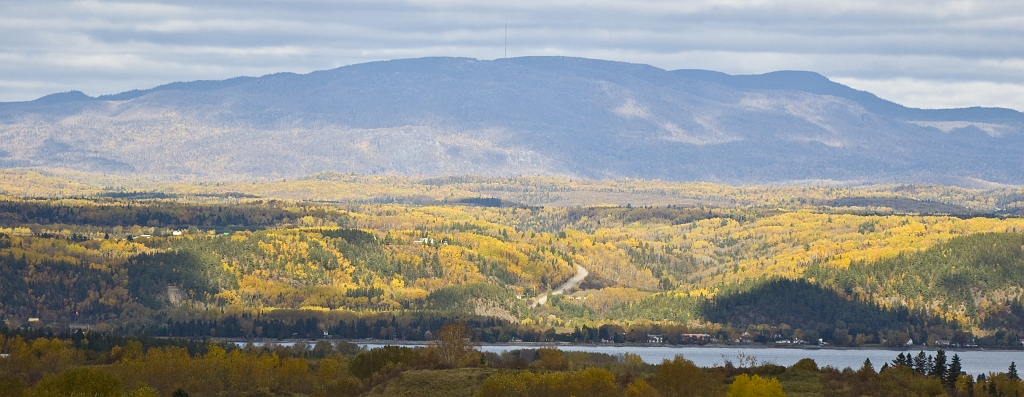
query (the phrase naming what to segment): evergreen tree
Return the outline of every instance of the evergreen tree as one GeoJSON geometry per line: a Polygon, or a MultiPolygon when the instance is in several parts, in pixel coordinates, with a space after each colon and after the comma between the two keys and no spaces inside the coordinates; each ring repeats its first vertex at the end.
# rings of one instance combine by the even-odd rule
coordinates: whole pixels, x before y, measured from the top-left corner
{"type": "Polygon", "coordinates": [[[945,384],[950,388],[955,387],[956,382],[960,375],[962,370],[961,361],[958,355],[954,354],[952,358],[951,362],[946,372],[945,384]]]}
{"type": "Polygon", "coordinates": [[[870,360],[870,358],[866,358],[861,369],[862,372],[867,373],[875,373],[875,369],[874,371],[873,365],[870,360]]]}
{"type": "Polygon", "coordinates": [[[907,357],[901,352],[893,361],[893,366],[899,366],[901,365],[906,366],[910,366],[908,363],[907,357]]]}
{"type": "Polygon", "coordinates": [[[1011,362],[1011,363],[1008,369],[1007,376],[1012,380],[1018,381],[1021,379],[1018,374],[1016,367],[1015,362],[1011,362]]]}
{"type": "Polygon", "coordinates": [[[927,360],[927,355],[921,350],[918,355],[913,358],[913,363],[911,367],[914,372],[922,374],[926,374],[927,360]]]}
{"type": "Polygon", "coordinates": [[[936,353],[933,362],[931,371],[929,375],[937,377],[942,380],[946,379],[947,368],[946,363],[946,354],[944,350],[940,349],[936,353]]]}

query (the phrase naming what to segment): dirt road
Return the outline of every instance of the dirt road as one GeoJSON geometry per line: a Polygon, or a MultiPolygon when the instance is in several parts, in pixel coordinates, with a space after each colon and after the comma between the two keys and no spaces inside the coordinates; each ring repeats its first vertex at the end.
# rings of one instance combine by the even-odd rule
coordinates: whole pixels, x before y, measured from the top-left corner
{"type": "Polygon", "coordinates": [[[555,290],[547,294],[541,296],[529,307],[534,307],[545,304],[548,298],[548,295],[558,295],[563,294],[568,290],[572,289],[578,286],[589,273],[586,269],[581,266],[577,265],[576,266],[577,273],[570,279],[555,290]]]}

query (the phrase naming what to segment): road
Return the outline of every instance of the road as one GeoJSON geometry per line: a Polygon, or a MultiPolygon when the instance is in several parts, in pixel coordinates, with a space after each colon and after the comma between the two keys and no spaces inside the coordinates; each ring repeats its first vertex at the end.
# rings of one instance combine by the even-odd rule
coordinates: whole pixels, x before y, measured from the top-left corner
{"type": "Polygon", "coordinates": [[[548,295],[558,295],[563,294],[568,290],[572,289],[578,286],[589,273],[586,269],[581,266],[577,265],[576,266],[577,273],[570,279],[554,291],[539,297],[530,307],[534,307],[545,304],[548,298],[548,295]]]}

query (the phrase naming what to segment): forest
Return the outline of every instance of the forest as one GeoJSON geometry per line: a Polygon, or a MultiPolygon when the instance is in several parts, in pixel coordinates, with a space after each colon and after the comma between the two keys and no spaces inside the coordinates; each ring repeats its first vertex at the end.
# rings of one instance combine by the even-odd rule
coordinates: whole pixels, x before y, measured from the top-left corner
{"type": "Polygon", "coordinates": [[[797,187],[737,187],[700,183],[468,177],[424,179],[323,174],[297,180],[252,183],[150,182],[5,169],[0,184],[0,284],[0,316],[9,329],[90,330],[115,334],[197,338],[278,339],[358,338],[427,341],[448,322],[469,324],[474,340],[485,342],[649,343],[648,335],[660,335],[661,343],[827,343],[840,346],[897,346],[912,340],[917,343],[1020,348],[1024,285],[1024,219],[1012,215],[1024,195],[1014,189],[980,190],[933,186],[797,187]],[[578,287],[560,295],[550,293],[576,273],[577,265],[590,273],[578,287]],[[60,189],[45,191],[36,182],[46,182],[60,189]]]}
{"type": "Polygon", "coordinates": [[[804,360],[788,368],[742,356],[713,368],[699,368],[683,356],[652,365],[634,357],[552,350],[547,344],[827,346],[1020,349],[1024,316],[1024,219],[1017,217],[1024,193],[1014,189],[976,190],[936,186],[793,187],[738,187],[701,183],[469,177],[424,179],[323,174],[297,180],[252,182],[153,182],[102,176],[3,169],[0,173],[0,366],[1,396],[378,396],[434,393],[438,395],[607,396],[1013,396],[1024,390],[1013,362],[1005,372],[976,377],[961,373],[957,354],[900,354],[891,361],[838,370],[804,360]],[[476,347],[483,343],[520,344],[504,354],[484,353],[476,347]],[[576,288],[554,294],[580,267],[589,273],[576,288]],[[368,349],[349,342],[356,340],[421,344],[368,349]]]}

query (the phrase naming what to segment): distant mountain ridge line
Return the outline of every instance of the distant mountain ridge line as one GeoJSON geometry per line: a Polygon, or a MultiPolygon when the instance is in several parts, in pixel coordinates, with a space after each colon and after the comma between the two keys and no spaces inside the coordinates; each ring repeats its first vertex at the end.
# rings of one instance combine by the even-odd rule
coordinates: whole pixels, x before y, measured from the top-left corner
{"type": "MultiPolygon", "coordinates": [[[[1020,114],[1019,111],[1007,108],[974,106],[962,108],[924,109],[910,107],[888,100],[880,98],[870,92],[854,89],[835,82],[816,72],[795,70],[782,70],[757,74],[740,74],[732,75],[722,72],[700,69],[677,69],[665,71],[688,78],[713,82],[728,86],[767,90],[796,90],[857,100],[862,104],[868,101],[878,101],[879,105],[877,109],[884,108],[905,111],[986,110],[1020,114]],[[794,85],[788,87],[777,82],[763,79],[772,76],[782,76],[785,81],[794,85]],[[834,86],[825,90],[808,83],[812,80],[834,86]]],[[[303,76],[317,73],[328,72],[364,64],[353,64],[332,69],[320,70],[307,73],[279,72],[257,77],[241,76],[219,80],[198,80],[174,82],[160,85],[149,89],[135,89],[113,94],[104,94],[93,97],[76,90],[54,93],[29,101],[7,102],[6,103],[41,102],[56,101],[60,102],[97,100],[106,101],[121,101],[133,99],[154,92],[185,88],[184,91],[202,91],[226,88],[271,76],[289,75],[294,76],[303,76]]],[[[472,58],[446,57],[435,57],[442,59],[469,59],[480,61],[472,58]]],[[[366,64],[389,61],[374,61],[366,64]]]]}
{"type": "Polygon", "coordinates": [[[734,75],[702,70],[665,70],[647,65],[564,57],[526,57],[483,61],[466,58],[424,58],[371,62],[304,74],[278,73],[263,76],[175,83],[92,98],[77,91],[49,95],[33,101],[0,104],[0,167],[40,166],[160,176],[297,176],[326,171],[427,176],[464,175],[561,175],[597,179],[635,178],[736,183],[773,183],[798,180],[857,180],[970,185],[980,183],[1024,184],[1024,113],[1002,108],[913,109],[834,82],[814,72],[780,71],[757,75],[734,75]]]}

